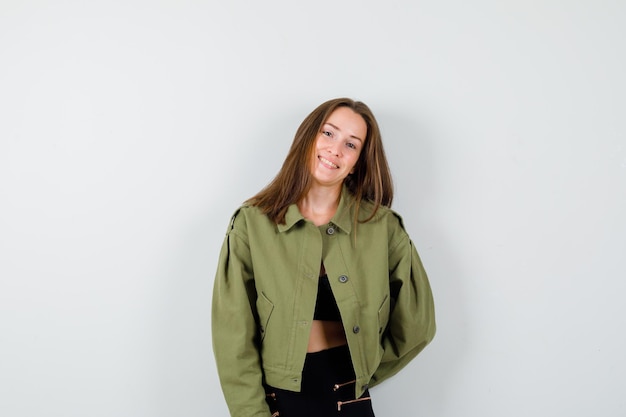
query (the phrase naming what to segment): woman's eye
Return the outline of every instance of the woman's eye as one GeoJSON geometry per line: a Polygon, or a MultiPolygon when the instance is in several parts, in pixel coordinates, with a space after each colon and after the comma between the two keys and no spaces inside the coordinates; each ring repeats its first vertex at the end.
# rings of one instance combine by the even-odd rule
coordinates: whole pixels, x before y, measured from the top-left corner
{"type": "Polygon", "coordinates": [[[356,145],[353,143],[349,142],[348,141],[347,146],[352,149],[356,149],[356,145]]]}
{"type": "Polygon", "coordinates": [[[328,131],[322,131],[322,133],[324,136],[331,137],[332,135],[332,133],[328,131]]]}

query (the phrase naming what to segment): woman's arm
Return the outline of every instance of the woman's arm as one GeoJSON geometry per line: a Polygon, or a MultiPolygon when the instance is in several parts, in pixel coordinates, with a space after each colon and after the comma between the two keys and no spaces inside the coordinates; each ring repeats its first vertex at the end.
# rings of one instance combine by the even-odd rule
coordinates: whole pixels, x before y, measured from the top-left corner
{"type": "Polygon", "coordinates": [[[401,221],[398,217],[397,227],[401,230],[391,235],[400,235],[399,241],[391,245],[389,255],[389,277],[392,303],[389,321],[382,340],[384,352],[380,365],[372,378],[370,386],[376,385],[395,374],[405,366],[433,339],[436,329],[433,297],[428,279],[418,254],[413,244],[402,228],[401,221]]]}
{"type": "Polygon", "coordinates": [[[258,332],[256,306],[256,292],[244,216],[234,216],[220,253],[218,268],[214,285],[212,309],[212,325],[213,347],[222,389],[232,417],[269,417],[271,413],[265,399],[265,392],[263,388],[263,377],[258,344],[258,332]]]}

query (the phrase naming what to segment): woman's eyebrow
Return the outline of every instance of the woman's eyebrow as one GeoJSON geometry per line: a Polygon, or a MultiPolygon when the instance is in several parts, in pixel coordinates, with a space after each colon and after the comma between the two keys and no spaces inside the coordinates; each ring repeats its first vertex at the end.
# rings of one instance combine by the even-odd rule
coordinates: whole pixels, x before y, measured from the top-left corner
{"type": "MultiPolygon", "coordinates": [[[[341,131],[341,129],[333,124],[328,122],[324,123],[329,125],[338,131],[341,131]]],[[[362,142],[364,141],[360,138],[356,136],[352,135],[349,136],[351,137],[362,142]]]]}

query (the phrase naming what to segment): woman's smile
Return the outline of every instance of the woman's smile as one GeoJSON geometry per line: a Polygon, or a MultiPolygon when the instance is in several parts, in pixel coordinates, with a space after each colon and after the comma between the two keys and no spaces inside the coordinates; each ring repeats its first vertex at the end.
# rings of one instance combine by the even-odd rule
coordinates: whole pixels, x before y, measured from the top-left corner
{"type": "Polygon", "coordinates": [[[323,165],[331,169],[337,169],[340,167],[329,160],[321,156],[318,156],[318,159],[321,161],[322,165],[323,165]]]}

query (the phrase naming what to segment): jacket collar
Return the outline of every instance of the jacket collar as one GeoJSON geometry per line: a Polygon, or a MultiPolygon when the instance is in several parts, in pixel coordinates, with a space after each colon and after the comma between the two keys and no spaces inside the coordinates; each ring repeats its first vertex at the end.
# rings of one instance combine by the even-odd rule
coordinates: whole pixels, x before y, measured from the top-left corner
{"type": "MultiPolygon", "coordinates": [[[[345,185],[344,185],[342,189],[339,204],[336,212],[330,222],[346,233],[350,235],[352,227],[352,210],[354,202],[354,198],[345,185]]],[[[277,225],[279,232],[284,232],[289,230],[296,224],[305,219],[298,208],[296,203],[289,206],[285,216],[285,223],[277,225]]]]}

